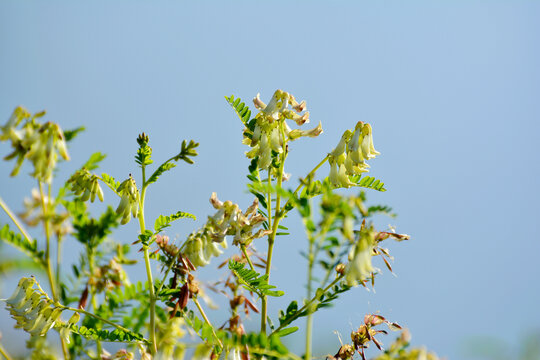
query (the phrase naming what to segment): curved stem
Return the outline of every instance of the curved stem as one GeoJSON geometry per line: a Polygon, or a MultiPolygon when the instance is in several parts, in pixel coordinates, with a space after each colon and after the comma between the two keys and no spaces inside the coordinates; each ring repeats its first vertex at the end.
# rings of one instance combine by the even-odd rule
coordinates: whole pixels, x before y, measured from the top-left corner
{"type": "Polygon", "coordinates": [[[32,243],[32,239],[24,227],[20,222],[17,216],[13,214],[8,206],[3,200],[0,196],[0,206],[6,213],[10,218],[29,243],[32,243]]]}
{"type": "Polygon", "coordinates": [[[255,270],[254,266],[247,252],[246,245],[242,244],[240,245],[241,249],[241,250],[249,265],[251,269],[251,270],[255,270]]]}

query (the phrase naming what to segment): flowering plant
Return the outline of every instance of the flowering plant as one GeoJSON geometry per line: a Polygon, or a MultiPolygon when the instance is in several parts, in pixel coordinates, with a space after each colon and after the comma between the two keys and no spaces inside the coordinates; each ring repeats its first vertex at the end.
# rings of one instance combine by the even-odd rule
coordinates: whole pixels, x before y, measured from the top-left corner
{"type": "MultiPolygon", "coordinates": [[[[0,131],[0,140],[10,143],[13,151],[4,158],[17,160],[11,176],[16,176],[25,160],[31,164],[39,188],[32,191],[32,199],[25,201],[26,211],[17,217],[0,198],[0,204],[17,229],[5,223],[0,231],[0,239],[23,252],[45,275],[49,292],[45,291],[36,277],[23,277],[10,298],[3,301],[17,325],[29,334],[28,346],[34,358],[56,358],[55,350],[44,341],[49,333],[58,332],[63,358],[126,359],[180,359],[184,357],[222,359],[301,358],[282,344],[282,338],[300,329],[299,320],[306,317],[304,359],[313,359],[311,341],[315,313],[333,303],[337,297],[357,287],[373,287],[379,271],[372,260],[378,256],[390,271],[392,258],[384,245],[389,238],[398,241],[409,240],[408,235],[375,229],[371,218],[378,213],[391,214],[387,206],[367,206],[365,193],[350,194],[336,190],[355,188],[386,191],[383,182],[366,175],[370,167],[367,162],[379,155],[374,146],[372,126],[359,121],[353,129],[346,130],[339,141],[292,190],[287,184],[293,182],[284,165],[290,153],[289,142],[305,137],[316,138],[323,132],[322,123],[306,131],[303,127],[311,118],[304,101],[298,102],[292,94],[277,89],[267,105],[258,95],[254,98],[255,116],[245,103],[233,96],[225,97],[242,121],[243,143],[249,147],[245,154],[250,160],[247,187],[254,200],[245,210],[233,201],[221,201],[216,193],[210,193],[210,202],[215,211],[203,225],[176,243],[165,234],[174,221],[196,217],[185,211],[159,216],[152,227],[147,225],[144,211],[147,189],[181,161],[193,165],[199,144],[191,140],[182,142],[179,152],[150,172],[153,154],[148,134],[139,134],[135,161],[142,171],[138,183],[131,174],[121,182],[108,174],[95,172],[105,155],[96,153],[53,194],[53,178],[60,159],[69,160],[67,145],[81,129],[62,131],[59,125],[50,122],[39,123],[45,112],[33,114],[19,106],[0,131]],[[291,211],[299,212],[306,234],[307,293],[302,302],[292,301],[285,310],[271,315],[268,305],[274,297],[284,296],[284,291],[271,281],[274,247],[280,245],[280,238],[288,235],[284,220],[291,211]],[[62,268],[59,260],[62,243],[68,237],[76,239],[85,249],[71,270],[62,268]],[[133,220],[139,223],[139,233],[126,243],[112,241],[108,236],[114,229],[133,220]],[[125,268],[138,261],[129,251],[134,247],[141,252],[147,281],[131,283],[125,268]],[[217,324],[209,311],[210,298],[226,297],[230,315],[225,323],[217,324]],[[120,200],[116,208],[110,206],[98,217],[91,215],[89,202],[106,201],[103,184],[120,200]],[[198,279],[198,270],[216,260],[226,277],[211,284],[198,279]],[[25,227],[43,225],[44,238],[40,240],[31,236],[25,227]],[[259,319],[259,331],[247,331],[247,323],[254,317],[259,319]],[[114,354],[109,353],[111,341],[123,344],[114,354]],[[321,169],[327,161],[330,169],[321,175],[321,169]],[[54,241],[58,252],[55,257],[51,250],[54,241]]],[[[408,332],[379,314],[367,314],[359,328],[351,332],[351,342],[342,345],[330,359],[366,358],[365,349],[372,343],[383,352],[376,359],[437,359],[423,349],[408,349],[408,332]],[[378,334],[387,334],[379,325],[403,333],[384,351],[378,334]]],[[[1,353],[9,359],[7,349],[0,347],[1,353]]]]}

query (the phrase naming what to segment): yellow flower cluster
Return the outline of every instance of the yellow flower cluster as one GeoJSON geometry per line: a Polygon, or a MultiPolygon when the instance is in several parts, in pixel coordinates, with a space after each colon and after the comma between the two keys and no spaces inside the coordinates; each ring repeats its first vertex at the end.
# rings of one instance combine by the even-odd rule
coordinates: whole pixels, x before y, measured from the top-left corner
{"type": "Polygon", "coordinates": [[[237,245],[240,244],[249,245],[254,239],[262,237],[270,233],[270,231],[262,229],[253,234],[254,229],[258,227],[267,219],[257,212],[259,200],[255,199],[252,205],[244,212],[235,204],[230,201],[221,202],[217,197],[216,193],[212,193],[210,201],[213,206],[217,211],[213,216],[209,216],[207,221],[203,228],[191,234],[186,241],[184,254],[191,262],[195,267],[208,265],[212,256],[216,257],[223,253],[219,245],[225,249],[227,246],[225,236],[234,236],[233,244],[237,245]]]}
{"type": "Polygon", "coordinates": [[[97,176],[89,172],[86,168],[82,168],[73,174],[67,182],[71,184],[71,190],[77,195],[82,195],[81,200],[86,201],[90,199],[91,202],[94,202],[96,195],[102,203],[104,199],[103,192],[99,184],[99,180],[97,176]]]}
{"type": "Polygon", "coordinates": [[[265,104],[260,98],[259,93],[253,100],[255,107],[260,111],[255,118],[255,125],[252,132],[246,133],[250,136],[245,136],[243,143],[253,148],[245,154],[249,158],[253,158],[258,157],[258,167],[261,169],[267,169],[270,165],[272,161],[272,151],[282,153],[286,143],[290,140],[295,140],[301,137],[315,137],[322,133],[322,127],[320,123],[317,127],[309,130],[291,129],[285,120],[293,120],[299,126],[309,122],[309,112],[305,111],[306,106],[305,101],[298,103],[292,94],[280,90],[276,90],[269,103],[265,104]]]}
{"type": "Polygon", "coordinates": [[[11,315],[16,321],[16,328],[22,328],[27,332],[33,335],[44,336],[48,330],[52,328],[59,319],[63,309],[53,306],[53,301],[47,297],[44,293],[37,291],[33,288],[38,282],[32,277],[30,278],[22,278],[19,282],[18,286],[14,293],[10,298],[6,300],[7,307],[11,315]]]}
{"type": "Polygon", "coordinates": [[[119,205],[116,210],[116,214],[122,215],[121,223],[124,224],[128,223],[131,219],[131,214],[135,219],[138,215],[139,199],[139,192],[136,185],[135,181],[131,176],[120,184],[117,189],[117,193],[121,196],[121,200],[119,205]]]}
{"type": "Polygon", "coordinates": [[[13,151],[4,158],[7,160],[16,159],[16,164],[10,175],[16,177],[25,158],[31,161],[34,167],[33,177],[50,184],[59,155],[65,160],[69,160],[64,134],[59,125],[51,122],[47,122],[43,124],[39,124],[36,119],[45,115],[45,111],[32,115],[27,110],[21,107],[17,107],[8,121],[4,126],[0,127],[0,141],[10,141],[13,151]],[[21,128],[17,127],[25,120],[21,128]]]}
{"type": "Polygon", "coordinates": [[[335,186],[348,188],[354,185],[350,180],[348,176],[353,175],[358,175],[365,172],[368,172],[369,166],[365,161],[372,159],[380,153],[374,149],[371,124],[358,122],[355,127],[354,132],[351,130],[346,130],[335,149],[329,155],[329,163],[331,168],[329,178],[330,182],[335,186]]]}

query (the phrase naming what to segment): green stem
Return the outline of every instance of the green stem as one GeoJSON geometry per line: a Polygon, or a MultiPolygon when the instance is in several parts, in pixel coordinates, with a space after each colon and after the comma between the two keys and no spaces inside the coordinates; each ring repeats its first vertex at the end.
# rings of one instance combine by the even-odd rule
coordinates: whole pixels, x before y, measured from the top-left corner
{"type": "MultiPolygon", "coordinates": [[[[94,253],[93,248],[87,247],[87,253],[89,260],[89,268],[90,276],[93,276],[94,272],[94,253]]],[[[90,292],[92,308],[94,312],[97,312],[97,307],[96,290],[94,286],[90,286],[90,292]]],[[[96,348],[98,356],[98,359],[101,359],[102,350],[102,346],[100,340],[96,340],[96,348]]]]}
{"type": "MultiPolygon", "coordinates": [[[[296,314],[299,314],[303,312],[310,307],[321,297],[317,294],[314,296],[308,301],[304,304],[304,306],[297,311],[296,314]]],[[[273,335],[285,327],[289,325],[292,321],[296,320],[299,316],[297,315],[293,316],[286,321],[280,324],[280,326],[273,331],[269,336],[269,337],[273,335]]],[[[328,286],[323,289],[322,294],[325,294],[328,290],[342,279],[344,275],[339,275],[328,286]]]]}
{"type": "MultiPolygon", "coordinates": [[[[156,324],[155,323],[155,312],[156,298],[154,290],[154,285],[150,261],[148,246],[144,245],[144,254],[145,266],[149,287],[150,315],[150,325],[149,333],[150,331],[151,352],[152,357],[156,354],[157,350],[155,331],[156,324]]],[[[142,169],[142,182],[143,182],[140,199],[138,221],[139,219],[140,230],[141,234],[145,232],[144,205],[146,191],[147,187],[145,175],[145,168],[143,164],[142,169]]]]}
{"type": "Polygon", "coordinates": [[[212,324],[209,320],[201,306],[197,299],[195,297],[192,299],[202,316],[206,323],[211,327],[213,336],[214,336],[217,341],[219,345],[220,349],[223,349],[223,345],[219,339],[212,324]]]}
{"type": "Polygon", "coordinates": [[[124,327],[106,319],[100,316],[94,314],[83,309],[75,308],[67,306],[61,305],[58,306],[61,307],[61,308],[72,311],[87,315],[88,316],[92,317],[112,326],[127,333],[131,333],[133,332],[124,327]]]}
{"type": "Polygon", "coordinates": [[[32,239],[24,227],[20,222],[17,216],[14,215],[8,206],[3,200],[0,196],[0,206],[6,213],[17,227],[22,234],[29,243],[32,244],[32,239]]]}
{"type": "MultiPolygon", "coordinates": [[[[312,169],[305,178],[305,179],[309,179],[328,159],[330,155],[328,154],[327,156],[312,169]]],[[[306,185],[304,182],[301,182],[298,186],[294,191],[293,194],[296,195],[301,188],[306,185]]],[[[289,200],[287,200],[287,201],[283,207],[283,212],[286,209],[289,202],[289,200]]],[[[283,215],[285,214],[280,214],[283,215]]]]}
{"type": "MultiPolygon", "coordinates": [[[[309,232],[308,237],[309,242],[308,255],[308,269],[307,290],[307,294],[306,299],[310,299],[312,296],[312,277],[314,258],[315,258],[313,249],[315,240],[309,232]]],[[[309,312],[307,316],[306,325],[305,355],[305,360],[311,359],[312,339],[312,335],[313,313],[309,312]]]]}
{"type": "Polygon", "coordinates": [[[240,245],[241,249],[241,250],[249,265],[251,269],[251,270],[255,270],[254,266],[249,256],[248,257],[246,246],[243,244],[240,245]]]}
{"type": "MultiPolygon", "coordinates": [[[[269,167],[268,172],[268,180],[269,189],[267,193],[267,203],[268,223],[268,227],[272,229],[272,222],[271,185],[271,170],[269,167]]],[[[267,297],[263,295],[262,299],[261,312],[261,332],[266,333],[267,307],[267,297]]],[[[269,276],[272,256],[273,245],[274,241],[270,235],[268,238],[268,251],[267,256],[266,269],[265,273],[269,276]]]]}
{"type": "MultiPolygon", "coordinates": [[[[270,279],[271,267],[275,239],[278,227],[283,214],[281,206],[281,198],[279,190],[276,195],[276,204],[273,224],[269,220],[269,226],[272,230],[272,232],[268,237],[268,247],[266,267],[266,273],[268,281],[270,279]]],[[[284,165],[287,155],[287,146],[285,143],[284,150],[280,156],[280,165],[277,176],[277,188],[281,190],[284,169],[284,165]]],[[[261,310],[261,332],[266,333],[267,305],[267,296],[263,296],[261,310]]],[[[269,169],[268,173],[269,185],[271,185],[271,174],[269,169]]],[[[270,220],[271,209],[269,204],[268,214],[270,220]]],[[[268,195],[270,199],[270,189],[268,195]]]]}
{"type": "Polygon", "coordinates": [[[12,360],[12,359],[2,345],[0,343],[0,353],[5,359],[6,360],[12,360]]]}
{"type": "MultiPolygon", "coordinates": [[[[51,235],[49,219],[49,211],[45,202],[45,193],[43,189],[43,184],[39,179],[38,182],[40,194],[43,218],[46,239],[45,262],[47,275],[53,298],[54,302],[58,302],[59,298],[58,299],[57,285],[53,271],[51,260],[50,247],[50,239],[51,235]]],[[[60,338],[63,354],[65,359],[69,359],[69,355],[67,349],[67,345],[64,339],[61,335],[60,338]]],[[[51,202],[51,187],[49,183],[48,192],[48,198],[51,202]]]]}

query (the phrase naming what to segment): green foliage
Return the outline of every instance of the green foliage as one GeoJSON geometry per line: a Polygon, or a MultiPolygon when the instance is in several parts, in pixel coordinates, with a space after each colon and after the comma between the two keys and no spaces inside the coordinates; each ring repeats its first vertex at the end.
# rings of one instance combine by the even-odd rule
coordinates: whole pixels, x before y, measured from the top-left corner
{"type": "MultiPolygon", "coordinates": [[[[105,172],[99,177],[92,173],[106,157],[100,152],[95,152],[58,192],[55,200],[48,200],[52,195],[52,175],[59,173],[55,167],[58,156],[69,159],[60,127],[53,123],[39,124],[38,120],[45,112],[32,115],[22,107],[16,108],[8,123],[0,128],[0,141],[9,140],[15,151],[6,158],[17,159],[14,176],[26,158],[32,161],[40,189],[26,205],[29,209],[23,219],[30,226],[43,225],[44,235],[39,246],[36,240],[24,238],[5,225],[0,230],[0,239],[25,253],[34,264],[45,271],[51,296],[44,291],[33,277],[23,278],[13,296],[5,303],[19,326],[32,335],[31,341],[35,356],[48,357],[42,337],[52,328],[60,333],[65,358],[79,358],[88,356],[98,358],[108,356],[102,342],[124,342],[129,352],[138,347],[143,357],[172,356],[174,350],[197,345],[196,355],[218,358],[239,358],[299,359],[282,344],[280,339],[301,329],[297,320],[308,316],[307,326],[301,330],[310,345],[312,316],[319,310],[331,306],[341,294],[351,289],[349,285],[366,285],[376,272],[371,265],[372,256],[381,256],[390,269],[388,250],[378,245],[389,236],[399,241],[409,239],[408,235],[375,230],[369,218],[376,214],[393,215],[390,207],[383,205],[364,206],[365,194],[343,196],[345,189],[360,187],[378,191],[387,191],[381,181],[366,175],[355,175],[370,168],[365,162],[380,154],[373,148],[371,125],[359,121],[354,130],[347,130],[334,150],[322,152],[320,162],[298,183],[286,188],[281,184],[289,177],[285,172],[285,161],[290,155],[289,142],[304,137],[316,137],[322,132],[322,126],[307,130],[289,128],[300,126],[309,120],[306,103],[279,89],[266,105],[257,95],[254,101],[259,112],[254,118],[248,106],[233,95],[225,98],[243,123],[243,144],[250,145],[247,189],[257,200],[243,212],[242,207],[231,200],[221,202],[214,193],[210,200],[216,211],[209,216],[204,226],[174,240],[160,234],[178,219],[197,217],[184,211],[158,216],[148,229],[144,212],[147,187],[176,166],[180,160],[193,165],[199,144],[192,140],[182,140],[179,151],[149,173],[147,167],[153,163],[148,134],[142,133],[137,138],[138,149],[135,158],[143,181],[138,188],[132,175],[121,184],[105,172]],[[285,294],[269,283],[274,246],[288,246],[276,236],[289,236],[287,213],[294,208],[298,209],[306,232],[307,250],[300,254],[308,261],[307,297],[292,302],[276,315],[280,325],[274,326],[268,312],[270,300],[285,294]],[[237,251],[218,266],[227,276],[216,276],[217,282],[201,280],[199,269],[223,254],[223,249],[231,239],[237,251]],[[64,269],[52,249],[61,249],[63,240],[75,238],[82,249],[71,269],[64,269]],[[137,262],[125,256],[135,244],[145,264],[146,282],[129,282],[124,266],[137,262]],[[121,198],[116,212],[113,207],[99,208],[101,213],[90,212],[87,200],[104,199],[98,180],[102,181],[121,198]],[[212,303],[214,293],[230,306],[230,318],[215,324],[205,311],[212,303]],[[120,222],[127,223],[133,216],[140,224],[130,238],[119,241],[109,236],[120,222]],[[260,314],[260,331],[245,332],[250,328],[247,322],[253,313],[260,314]],[[182,337],[186,330],[200,337],[199,346],[182,337]],[[317,172],[327,161],[332,166],[329,177],[317,172]],[[61,318],[62,312],[75,312],[67,324],[61,318]],[[22,145],[23,141],[29,149],[40,150],[35,155],[22,145]],[[51,143],[54,149],[53,156],[46,150],[51,143]]],[[[351,333],[352,345],[347,345],[362,356],[368,340],[379,346],[374,336],[382,331],[368,332],[372,327],[388,321],[378,314],[365,317],[362,330],[351,333]]],[[[0,272],[28,265],[28,261],[0,258],[0,272]]],[[[83,128],[63,132],[67,141],[73,139],[83,128]]],[[[312,359],[311,348],[308,344],[304,358],[312,359]]],[[[351,360],[352,354],[346,356],[339,353],[334,357],[351,360]]],[[[1,203],[3,209],[11,215],[9,209],[1,203]]]]}
{"type": "Polygon", "coordinates": [[[256,293],[260,297],[269,296],[273,296],[275,297],[284,295],[283,291],[270,290],[276,288],[275,286],[268,284],[268,275],[261,275],[253,270],[244,268],[245,264],[240,263],[233,260],[230,260],[228,265],[230,270],[236,275],[240,282],[244,287],[250,291],[256,293]]]}
{"type": "Polygon", "coordinates": [[[70,142],[82,132],[85,131],[85,127],[81,127],[83,126],[73,129],[69,130],[64,130],[64,137],[66,142],[70,142]]]}
{"type": "Polygon", "coordinates": [[[0,230],[0,239],[18,249],[24,253],[36,262],[39,266],[45,267],[46,265],[43,251],[38,250],[36,240],[29,240],[11,230],[8,224],[5,224],[0,230]]]}
{"type": "Polygon", "coordinates": [[[196,219],[195,215],[186,212],[178,211],[177,213],[167,216],[160,215],[156,220],[154,224],[154,229],[157,234],[167,227],[169,227],[171,223],[172,222],[179,219],[184,218],[190,218],[194,220],[196,220],[196,219]]]}
{"type": "Polygon", "coordinates": [[[143,143],[138,149],[136,154],[135,157],[135,161],[140,167],[144,167],[153,163],[153,161],[151,157],[152,155],[152,150],[150,146],[149,146],[145,143],[143,143]]]}
{"type": "Polygon", "coordinates": [[[242,122],[247,126],[251,116],[251,111],[247,105],[243,102],[242,102],[240,98],[235,98],[233,94],[229,97],[225,96],[225,98],[229,104],[235,111],[242,122]]]}
{"type": "Polygon", "coordinates": [[[148,179],[145,184],[151,184],[156,182],[161,175],[167,171],[171,170],[173,168],[177,165],[171,162],[166,162],[162,164],[161,164],[148,179]]]}
{"type": "Polygon", "coordinates": [[[367,188],[383,192],[387,190],[384,187],[384,183],[379,180],[378,180],[373,177],[367,176],[361,177],[360,175],[350,176],[351,181],[357,185],[355,186],[367,188]]]}
{"type": "Polygon", "coordinates": [[[98,219],[89,217],[88,211],[84,202],[77,199],[66,204],[66,206],[70,211],[73,217],[74,237],[80,242],[87,245],[92,248],[95,248],[105,240],[106,236],[110,234],[114,228],[118,227],[120,217],[111,206],[108,206],[98,219]]]}
{"type": "Polygon", "coordinates": [[[139,342],[148,343],[148,340],[145,339],[143,335],[134,332],[117,329],[110,331],[103,329],[98,330],[93,328],[88,328],[84,326],[71,325],[69,328],[71,331],[88,339],[95,340],[111,342],[139,342]]]}
{"type": "Polygon", "coordinates": [[[117,190],[120,185],[120,182],[116,181],[113,177],[105,173],[102,173],[101,176],[102,181],[114,192],[117,194],[118,194],[117,190]]]}
{"type": "Polygon", "coordinates": [[[102,154],[101,152],[94,152],[83,166],[85,168],[90,171],[97,169],[99,166],[98,164],[106,158],[106,154],[102,154]]]}

